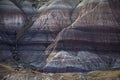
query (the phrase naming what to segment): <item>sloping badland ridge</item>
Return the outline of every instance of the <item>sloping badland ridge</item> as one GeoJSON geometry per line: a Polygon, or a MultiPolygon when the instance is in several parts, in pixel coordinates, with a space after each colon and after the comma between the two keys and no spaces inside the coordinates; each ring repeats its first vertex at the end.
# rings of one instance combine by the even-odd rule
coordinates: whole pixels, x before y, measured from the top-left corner
{"type": "Polygon", "coordinates": [[[12,0],[1,0],[0,3],[0,57],[0,61],[3,62],[10,62],[10,65],[17,67],[26,68],[36,68],[46,72],[73,72],[88,71],[102,69],[119,69],[120,67],[120,11],[120,1],[118,0],[52,0],[46,3],[42,6],[38,8],[33,7],[32,2],[28,1],[22,1],[19,6],[12,0]]]}

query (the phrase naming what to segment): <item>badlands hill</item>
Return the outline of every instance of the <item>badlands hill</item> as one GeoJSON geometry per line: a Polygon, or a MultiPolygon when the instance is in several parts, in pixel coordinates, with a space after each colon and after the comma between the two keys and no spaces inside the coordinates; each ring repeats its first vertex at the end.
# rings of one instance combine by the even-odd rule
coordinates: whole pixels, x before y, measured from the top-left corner
{"type": "Polygon", "coordinates": [[[86,71],[99,69],[106,68],[110,68],[108,67],[114,68],[118,68],[119,66],[120,61],[119,57],[120,47],[120,39],[119,35],[120,29],[120,19],[117,17],[120,17],[119,14],[120,13],[119,10],[120,8],[118,8],[120,4],[118,4],[118,1],[98,0],[84,0],[78,5],[78,9],[84,8],[84,14],[80,14],[76,20],[69,26],[68,27],[63,29],[57,36],[54,42],[49,46],[48,45],[47,54],[49,55],[47,59],[47,63],[45,67],[44,67],[46,71],[52,70],[52,72],[54,68],[55,70],[56,71],[60,69],[62,69],[59,71],[71,71],[69,70],[76,71],[86,71]],[[88,7],[89,9],[90,10],[85,11],[88,7]]]}
{"type": "Polygon", "coordinates": [[[102,69],[119,69],[120,67],[120,11],[120,1],[118,0],[51,0],[42,6],[38,9],[32,6],[32,2],[28,1],[27,0],[20,3],[20,6],[15,5],[15,3],[9,0],[1,0],[0,3],[0,57],[0,61],[3,62],[9,62],[11,66],[19,66],[19,65],[24,68],[29,68],[34,67],[43,71],[48,72],[73,72],[88,71],[102,69]]]}

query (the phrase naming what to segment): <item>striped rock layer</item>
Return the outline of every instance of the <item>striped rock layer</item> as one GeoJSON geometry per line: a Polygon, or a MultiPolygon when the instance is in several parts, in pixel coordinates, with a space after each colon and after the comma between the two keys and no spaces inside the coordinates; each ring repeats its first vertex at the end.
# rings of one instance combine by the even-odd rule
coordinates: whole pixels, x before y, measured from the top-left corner
{"type": "Polygon", "coordinates": [[[82,14],[79,14],[78,18],[74,21],[72,25],[62,30],[58,35],[53,43],[48,47],[47,51],[46,51],[48,56],[47,60],[46,65],[44,68],[45,71],[52,72],[67,72],[72,71],[70,72],[83,71],[87,71],[99,69],[108,68],[118,68],[120,67],[119,62],[120,64],[120,57],[119,59],[120,53],[120,18],[119,13],[120,13],[119,9],[120,3],[119,5],[118,1],[110,0],[103,0],[95,1],[97,0],[92,0],[86,1],[88,0],[84,0],[79,4],[78,9],[81,11],[85,10],[83,11],[86,13],[82,14]],[[91,10],[86,10],[89,9],[91,10]]]}
{"type": "Polygon", "coordinates": [[[17,46],[16,50],[21,63],[22,62],[25,66],[27,62],[29,66],[33,66],[46,72],[72,72],[87,71],[101,69],[116,69],[120,68],[120,27],[120,15],[119,17],[120,11],[120,4],[119,0],[52,0],[47,3],[39,8],[38,11],[34,8],[32,8],[32,3],[28,1],[23,1],[21,4],[22,10],[18,8],[15,4],[8,0],[3,0],[1,1],[0,2],[0,37],[0,61],[3,61],[7,59],[12,59],[13,54],[12,56],[11,48],[17,44],[15,42],[18,38],[17,46]],[[26,28],[25,23],[26,17],[30,18],[33,24],[32,24],[26,28]]]}

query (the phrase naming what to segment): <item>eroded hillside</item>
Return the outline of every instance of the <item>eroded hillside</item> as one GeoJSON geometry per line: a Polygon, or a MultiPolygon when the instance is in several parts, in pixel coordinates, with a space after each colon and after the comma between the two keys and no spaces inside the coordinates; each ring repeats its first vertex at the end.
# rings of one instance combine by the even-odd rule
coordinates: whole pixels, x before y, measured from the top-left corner
{"type": "Polygon", "coordinates": [[[13,67],[17,67],[26,69],[30,69],[35,68],[39,71],[46,72],[80,72],[103,69],[119,69],[120,67],[120,15],[119,17],[120,11],[120,1],[118,0],[62,0],[51,0],[43,5],[39,8],[34,7],[34,4],[30,1],[26,0],[21,2],[20,4],[16,5],[13,0],[1,0],[0,3],[0,39],[0,59],[1,63],[5,63],[13,67]]]}

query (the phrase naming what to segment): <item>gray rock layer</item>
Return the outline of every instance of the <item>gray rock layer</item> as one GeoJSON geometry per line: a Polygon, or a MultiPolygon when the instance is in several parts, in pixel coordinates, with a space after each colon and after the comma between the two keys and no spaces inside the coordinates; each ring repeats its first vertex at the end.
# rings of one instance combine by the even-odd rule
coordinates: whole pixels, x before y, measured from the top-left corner
{"type": "Polygon", "coordinates": [[[16,46],[16,37],[19,37],[19,35],[16,36],[16,33],[23,32],[22,37],[18,40],[16,49],[19,59],[20,57],[20,62],[42,69],[46,72],[69,72],[86,71],[109,68],[111,69],[115,68],[120,68],[120,57],[119,59],[120,53],[120,15],[119,17],[120,11],[120,5],[119,0],[64,0],[53,0],[40,7],[39,11],[39,15],[36,20],[36,15],[35,17],[30,15],[32,14],[33,15],[37,13],[37,10],[32,7],[32,3],[28,1],[24,1],[21,5],[22,8],[25,14],[20,10],[15,4],[8,0],[4,0],[0,1],[0,11],[1,9],[0,16],[0,52],[1,52],[0,56],[0,61],[8,59],[11,59],[13,55],[11,55],[11,48],[16,46]],[[25,13],[26,15],[32,17],[32,22],[35,18],[35,21],[29,28],[23,27],[25,23],[25,17],[26,19],[25,13]]]}

